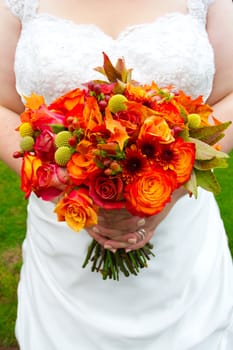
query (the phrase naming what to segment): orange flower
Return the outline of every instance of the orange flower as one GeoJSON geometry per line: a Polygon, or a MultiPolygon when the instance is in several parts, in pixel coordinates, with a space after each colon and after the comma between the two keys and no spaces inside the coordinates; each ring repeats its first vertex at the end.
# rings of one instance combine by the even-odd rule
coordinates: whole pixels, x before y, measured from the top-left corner
{"type": "Polygon", "coordinates": [[[152,135],[152,136],[156,137],[157,141],[161,142],[162,143],[169,143],[175,140],[174,139],[172,132],[167,123],[164,119],[158,116],[152,116],[148,118],[147,118],[141,128],[139,135],[139,139],[144,138],[146,134],[152,135]]]}
{"type": "Polygon", "coordinates": [[[133,182],[128,184],[125,189],[126,207],[131,214],[138,216],[148,216],[156,214],[160,212],[164,208],[165,204],[171,200],[171,195],[174,189],[175,180],[171,173],[169,173],[159,168],[157,168],[144,174],[133,182]]]}
{"type": "Polygon", "coordinates": [[[93,97],[88,97],[83,111],[83,120],[85,124],[85,128],[87,133],[90,130],[92,130],[97,126],[101,125],[103,122],[103,118],[101,113],[97,102],[95,98],[93,97]]]}
{"type": "Polygon", "coordinates": [[[54,211],[55,211],[58,217],[58,221],[66,221],[69,227],[75,231],[79,231],[84,228],[97,224],[97,214],[94,208],[93,209],[93,204],[92,200],[88,197],[88,190],[84,189],[80,189],[78,190],[74,190],[62,199],[57,205],[54,211]]]}
{"type": "Polygon", "coordinates": [[[129,137],[125,127],[120,123],[122,122],[113,119],[111,114],[109,110],[106,107],[106,113],[105,117],[106,121],[106,127],[111,133],[111,135],[108,141],[109,142],[117,142],[121,150],[122,150],[126,141],[129,137]]]}
{"type": "Polygon", "coordinates": [[[35,156],[25,153],[23,159],[21,171],[21,188],[24,193],[25,191],[25,198],[29,197],[32,191],[36,191],[37,185],[38,185],[37,176],[37,169],[42,165],[42,161],[38,158],[35,156]]]}
{"type": "Polygon", "coordinates": [[[25,103],[25,107],[31,110],[35,110],[39,109],[40,106],[45,104],[45,101],[43,96],[38,95],[34,93],[32,93],[31,96],[27,97],[24,96],[26,102],[25,103]]]}
{"type": "Polygon", "coordinates": [[[159,88],[153,81],[152,84],[148,85],[134,85],[129,83],[126,88],[125,93],[124,93],[129,100],[134,101],[145,103],[151,103],[151,97],[156,94],[159,88]]]}
{"type": "Polygon", "coordinates": [[[49,107],[50,110],[54,110],[59,111],[65,114],[68,112],[74,111],[76,107],[84,104],[85,91],[80,89],[81,88],[77,88],[60,97],[53,102],[49,107]]]}
{"type": "Polygon", "coordinates": [[[126,149],[125,156],[125,160],[122,161],[122,169],[123,167],[122,174],[123,178],[126,183],[133,182],[137,177],[142,175],[146,172],[147,172],[149,168],[149,164],[145,155],[143,155],[141,151],[133,144],[133,145],[126,149]]]}
{"type": "Polygon", "coordinates": [[[171,99],[170,101],[165,101],[162,103],[154,103],[152,108],[161,114],[163,117],[167,122],[171,128],[175,126],[180,126],[178,127],[184,128],[184,119],[181,115],[180,110],[180,106],[176,101],[175,99],[171,99]]]}
{"type": "Polygon", "coordinates": [[[195,113],[200,115],[201,117],[201,125],[203,126],[207,126],[209,125],[208,118],[212,112],[213,111],[211,107],[207,104],[205,104],[204,105],[202,96],[197,97],[196,99],[192,99],[191,97],[186,95],[183,91],[179,91],[179,93],[175,98],[178,104],[179,104],[185,109],[187,114],[190,114],[195,113]]]}
{"type": "Polygon", "coordinates": [[[180,185],[188,181],[191,175],[192,170],[194,165],[195,157],[195,147],[194,143],[186,142],[179,138],[176,141],[168,145],[161,146],[160,165],[165,169],[169,169],[174,170],[177,175],[177,181],[180,185]]]}
{"type": "Polygon", "coordinates": [[[69,174],[71,179],[75,184],[79,185],[83,183],[83,182],[87,183],[91,175],[92,175],[100,171],[100,170],[97,166],[94,161],[93,152],[93,148],[91,143],[85,140],[84,140],[82,141],[81,141],[77,148],[78,152],[73,154],[70,160],[67,164],[67,170],[69,174]]]}

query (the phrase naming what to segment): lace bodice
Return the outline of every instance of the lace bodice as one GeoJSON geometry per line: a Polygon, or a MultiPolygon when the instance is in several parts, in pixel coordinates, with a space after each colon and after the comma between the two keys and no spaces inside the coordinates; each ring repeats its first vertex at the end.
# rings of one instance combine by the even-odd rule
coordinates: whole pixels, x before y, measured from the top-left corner
{"type": "Polygon", "coordinates": [[[17,46],[15,60],[15,68],[17,89],[21,96],[26,96],[33,92],[44,95],[47,102],[88,80],[102,77],[92,69],[102,64],[102,51],[107,54],[113,62],[119,57],[124,57],[128,68],[133,68],[133,78],[143,83],[153,80],[162,86],[171,84],[183,90],[194,97],[200,94],[206,99],[211,91],[214,73],[214,61],[213,52],[205,29],[206,15],[209,3],[213,0],[187,0],[187,13],[169,13],[156,19],[150,23],[131,26],[122,31],[115,40],[94,24],[80,24],[44,13],[37,13],[39,0],[6,0],[7,4],[15,15],[19,17],[22,22],[22,31],[17,46]]]}

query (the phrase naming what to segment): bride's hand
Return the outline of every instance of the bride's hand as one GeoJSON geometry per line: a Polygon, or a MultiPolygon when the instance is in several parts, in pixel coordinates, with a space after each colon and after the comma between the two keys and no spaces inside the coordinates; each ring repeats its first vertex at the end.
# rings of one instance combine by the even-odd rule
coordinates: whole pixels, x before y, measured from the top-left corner
{"type": "Polygon", "coordinates": [[[173,199],[160,213],[150,217],[139,218],[131,215],[125,209],[109,211],[100,210],[98,220],[98,225],[87,229],[89,235],[105,248],[114,251],[120,248],[124,248],[128,251],[138,249],[142,247],[150,240],[154,233],[156,228],[167,215],[170,211],[176,201],[187,192],[182,188],[175,191],[173,195],[173,199]]]}

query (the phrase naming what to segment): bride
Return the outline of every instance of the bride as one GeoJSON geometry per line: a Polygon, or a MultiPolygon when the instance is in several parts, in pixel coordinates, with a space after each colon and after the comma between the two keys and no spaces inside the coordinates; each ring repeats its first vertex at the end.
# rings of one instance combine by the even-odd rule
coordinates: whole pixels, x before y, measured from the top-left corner
{"type": "MultiPolygon", "coordinates": [[[[144,350],[227,350],[233,349],[233,271],[232,262],[222,221],[213,194],[200,189],[197,200],[190,198],[180,190],[175,193],[173,200],[162,213],[150,218],[133,217],[122,211],[113,217],[103,212],[99,224],[86,231],[74,233],[63,223],[58,223],[54,211],[54,202],[45,202],[31,194],[28,205],[27,231],[23,246],[23,264],[18,291],[18,310],[16,326],[16,334],[21,350],[117,350],[121,349],[144,350]],[[155,258],[151,260],[148,268],[141,271],[138,276],[122,277],[119,282],[109,280],[103,281],[98,274],[82,268],[82,263],[92,236],[106,248],[114,251],[121,247],[131,250],[141,247],[150,240],[154,245],[155,258]]],[[[12,153],[18,149],[18,134],[14,130],[19,124],[19,115],[23,110],[24,97],[34,92],[45,97],[47,103],[82,83],[100,77],[92,68],[101,65],[103,50],[114,61],[123,56],[128,67],[133,67],[133,78],[143,83],[155,81],[160,85],[173,85],[194,97],[201,95],[213,107],[215,116],[225,121],[233,119],[233,26],[233,10],[231,0],[147,0],[143,1],[77,0],[0,0],[0,111],[1,133],[0,142],[1,158],[20,174],[20,162],[12,158],[12,153]]],[[[233,148],[232,128],[228,128],[221,148],[227,152],[233,148]]]]}

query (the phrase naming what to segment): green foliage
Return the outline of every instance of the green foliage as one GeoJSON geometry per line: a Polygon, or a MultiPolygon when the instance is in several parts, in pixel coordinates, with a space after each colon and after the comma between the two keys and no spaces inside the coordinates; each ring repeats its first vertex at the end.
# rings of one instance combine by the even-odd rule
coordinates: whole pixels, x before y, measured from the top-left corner
{"type": "Polygon", "coordinates": [[[21,246],[25,233],[26,201],[23,194],[20,189],[20,182],[18,177],[8,168],[2,163],[0,163],[0,246],[0,346],[8,346],[16,344],[14,333],[14,329],[16,314],[17,296],[16,292],[21,264],[21,246]]]}
{"type": "Polygon", "coordinates": [[[221,191],[216,197],[224,223],[227,234],[232,255],[233,257],[233,219],[232,215],[233,201],[233,180],[232,182],[233,174],[233,150],[230,154],[230,157],[228,161],[229,165],[228,169],[216,169],[215,174],[219,182],[221,187],[221,191]]]}

